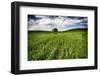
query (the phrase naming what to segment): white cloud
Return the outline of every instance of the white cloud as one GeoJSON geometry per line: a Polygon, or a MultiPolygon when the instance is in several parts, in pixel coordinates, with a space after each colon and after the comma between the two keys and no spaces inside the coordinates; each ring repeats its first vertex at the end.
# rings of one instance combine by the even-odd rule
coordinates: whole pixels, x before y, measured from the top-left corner
{"type": "Polygon", "coordinates": [[[31,18],[28,22],[28,25],[33,25],[35,21],[32,19],[31,18]]]}
{"type": "Polygon", "coordinates": [[[34,17],[41,18],[45,17],[47,16],[43,16],[37,15],[34,17]]]}
{"type": "Polygon", "coordinates": [[[31,21],[33,20],[29,21],[29,26],[31,24],[33,25],[28,29],[31,30],[41,30],[50,31],[54,28],[56,28],[60,31],[63,31],[67,29],[66,27],[65,29],[65,26],[69,26],[73,24],[81,22],[82,21],[78,19],[66,18],[61,16],[53,18],[54,19],[49,18],[49,16],[35,16],[37,17],[41,17],[41,19],[34,21],[35,20],[31,21]],[[32,24],[32,23],[33,23],[34,24],[32,24]]]}
{"type": "Polygon", "coordinates": [[[38,24],[41,24],[39,25],[44,24],[50,24],[51,22],[51,20],[47,17],[43,17],[45,18],[40,19],[38,24]]]}
{"type": "Polygon", "coordinates": [[[41,25],[43,24],[39,25],[37,24],[28,29],[31,30],[39,30],[50,31],[54,28],[50,27],[50,25],[41,25]]]}

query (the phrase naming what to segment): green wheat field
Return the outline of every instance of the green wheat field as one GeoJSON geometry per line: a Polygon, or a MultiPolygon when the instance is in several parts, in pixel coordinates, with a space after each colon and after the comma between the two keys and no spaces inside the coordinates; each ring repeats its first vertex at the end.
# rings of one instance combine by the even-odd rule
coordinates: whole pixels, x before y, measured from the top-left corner
{"type": "Polygon", "coordinates": [[[55,60],[70,59],[81,59],[88,58],[88,52],[87,47],[88,49],[87,44],[88,46],[87,39],[87,29],[74,29],[72,30],[60,32],[56,32],[52,31],[51,32],[43,31],[28,31],[28,59],[29,61],[40,60],[55,60]]]}

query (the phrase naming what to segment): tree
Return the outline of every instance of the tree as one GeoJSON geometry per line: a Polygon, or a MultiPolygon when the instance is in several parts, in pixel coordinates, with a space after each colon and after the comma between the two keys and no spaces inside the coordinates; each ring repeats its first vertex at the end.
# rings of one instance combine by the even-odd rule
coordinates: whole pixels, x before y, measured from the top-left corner
{"type": "Polygon", "coordinates": [[[59,29],[55,28],[51,31],[58,32],[58,30],[59,29]]]}

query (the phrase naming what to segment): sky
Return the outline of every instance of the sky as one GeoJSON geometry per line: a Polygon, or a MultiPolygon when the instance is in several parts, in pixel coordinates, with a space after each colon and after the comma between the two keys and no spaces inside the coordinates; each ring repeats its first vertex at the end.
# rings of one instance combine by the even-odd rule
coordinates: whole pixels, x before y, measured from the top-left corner
{"type": "Polygon", "coordinates": [[[32,31],[36,30],[51,31],[55,28],[57,28],[59,32],[60,31],[64,31],[72,29],[83,28],[87,28],[88,26],[87,27],[88,23],[88,18],[86,17],[72,16],[60,16],[46,15],[28,15],[28,30],[34,30],[32,31]]]}

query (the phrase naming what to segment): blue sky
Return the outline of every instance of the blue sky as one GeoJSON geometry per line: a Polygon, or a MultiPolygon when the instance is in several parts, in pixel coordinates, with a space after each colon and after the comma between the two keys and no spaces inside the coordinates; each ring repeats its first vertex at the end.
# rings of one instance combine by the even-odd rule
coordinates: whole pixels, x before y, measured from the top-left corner
{"type": "Polygon", "coordinates": [[[59,32],[60,31],[65,31],[70,29],[83,28],[87,28],[88,26],[87,27],[88,22],[88,18],[86,17],[72,16],[57,16],[43,15],[28,15],[28,30],[41,30],[48,31],[52,31],[53,28],[57,28],[59,32]]]}

